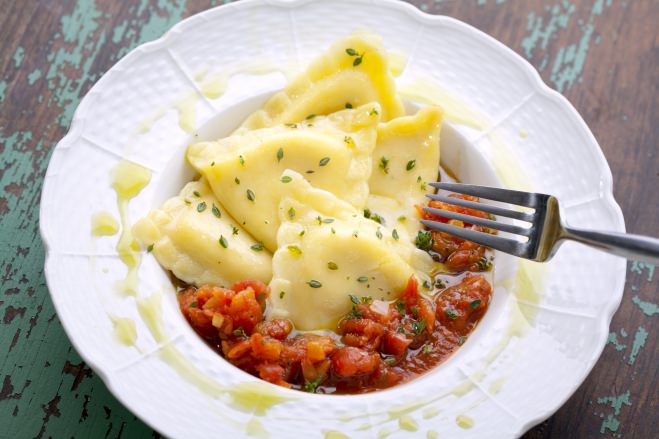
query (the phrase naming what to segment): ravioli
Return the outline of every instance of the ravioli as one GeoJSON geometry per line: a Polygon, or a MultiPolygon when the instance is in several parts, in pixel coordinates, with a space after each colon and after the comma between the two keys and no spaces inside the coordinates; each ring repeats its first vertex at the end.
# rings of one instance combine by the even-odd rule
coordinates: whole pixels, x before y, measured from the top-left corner
{"type": "Polygon", "coordinates": [[[236,282],[248,279],[269,282],[271,278],[272,256],[233,220],[212,193],[205,179],[186,184],[179,195],[165,202],[161,208],[152,211],[133,226],[135,238],[145,246],[149,246],[154,256],[164,268],[173,272],[176,277],[190,284],[200,286],[206,284],[229,287],[236,282]]]}
{"type": "Polygon", "coordinates": [[[421,109],[413,116],[400,117],[379,126],[377,144],[373,153],[372,170],[369,180],[370,195],[366,206],[372,211],[385,217],[389,226],[398,223],[411,237],[420,229],[419,214],[414,205],[424,204],[426,200],[425,194],[431,189],[426,182],[436,181],[439,172],[440,160],[439,136],[442,122],[442,110],[438,107],[432,106],[421,109]]]}
{"type": "Polygon", "coordinates": [[[395,231],[363,217],[362,212],[328,192],[312,187],[300,174],[286,170],[282,176],[290,178],[290,183],[280,183],[283,197],[279,206],[281,225],[277,234],[278,248],[273,257],[273,275],[268,318],[290,319],[298,329],[305,330],[333,327],[341,317],[350,311],[352,304],[349,295],[360,297],[369,296],[374,299],[389,300],[397,299],[412,274],[424,280],[433,263],[428,254],[417,249],[410,243],[400,239],[395,231]]]}
{"type": "Polygon", "coordinates": [[[283,123],[292,123],[302,121],[309,115],[326,115],[350,106],[355,107],[377,101],[381,106],[382,120],[386,121],[404,115],[404,106],[396,91],[395,80],[390,72],[388,57],[379,37],[368,34],[356,34],[339,40],[332,45],[327,52],[311,63],[305,72],[292,81],[286,88],[269,99],[264,106],[246,119],[239,131],[243,131],[272,126],[283,123]]]}
{"type": "Polygon", "coordinates": [[[313,185],[331,192],[355,207],[364,208],[368,194],[368,180],[371,170],[371,155],[375,145],[377,125],[380,119],[380,107],[376,102],[351,110],[343,110],[326,117],[320,116],[309,118],[303,123],[276,126],[233,135],[217,141],[193,144],[188,148],[187,157],[190,164],[208,180],[216,196],[237,222],[273,252],[276,248],[276,236],[280,221],[277,211],[281,195],[281,185],[277,184],[284,169],[291,169],[304,174],[313,185]]]}

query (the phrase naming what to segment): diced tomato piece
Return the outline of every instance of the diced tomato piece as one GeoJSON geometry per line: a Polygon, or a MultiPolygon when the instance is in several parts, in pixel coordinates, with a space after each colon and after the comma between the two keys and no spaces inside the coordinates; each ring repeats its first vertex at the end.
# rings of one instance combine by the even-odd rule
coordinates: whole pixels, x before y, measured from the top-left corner
{"type": "Polygon", "coordinates": [[[256,299],[262,307],[265,307],[265,300],[269,297],[270,291],[269,287],[265,283],[258,281],[255,280],[251,281],[243,281],[235,283],[231,289],[237,293],[251,288],[254,293],[256,299]]]}
{"type": "Polygon", "coordinates": [[[410,312],[411,306],[416,305],[416,301],[418,296],[418,282],[415,276],[411,275],[409,279],[405,289],[400,299],[405,300],[407,308],[408,306],[407,311],[410,312]]]}
{"type": "Polygon", "coordinates": [[[392,331],[387,331],[383,338],[382,352],[388,354],[398,356],[404,355],[407,349],[412,342],[412,339],[408,338],[404,334],[392,331]]]}
{"type": "Polygon", "coordinates": [[[325,351],[322,344],[316,341],[309,341],[307,344],[307,359],[313,363],[321,361],[326,358],[325,351]]]}
{"type": "Polygon", "coordinates": [[[366,319],[345,319],[340,322],[339,329],[339,333],[343,335],[342,340],[344,343],[352,346],[361,347],[371,350],[375,350],[379,348],[381,338],[385,330],[383,325],[372,320],[366,319]]]}
{"type": "Polygon", "coordinates": [[[380,388],[387,388],[392,386],[400,382],[403,377],[398,373],[391,368],[387,366],[383,363],[380,363],[373,376],[372,384],[380,388]]]}
{"type": "Polygon", "coordinates": [[[255,327],[254,331],[273,338],[279,340],[284,340],[292,330],[292,323],[288,320],[276,319],[274,320],[265,320],[258,323],[255,327]]]}
{"type": "Polygon", "coordinates": [[[442,292],[436,299],[436,316],[443,326],[452,330],[461,335],[466,335],[478,321],[489,305],[492,291],[491,287],[484,276],[467,274],[461,283],[453,286],[442,292]]]}
{"type": "MultiPolygon", "coordinates": [[[[429,207],[463,214],[483,218],[489,218],[487,213],[474,209],[459,206],[439,201],[433,200],[428,203],[429,207]]],[[[448,218],[426,212],[422,210],[421,213],[424,219],[446,223],[452,220],[448,218]]],[[[479,202],[479,198],[474,196],[459,194],[449,194],[449,198],[461,199],[474,202],[479,202]]],[[[469,227],[473,224],[468,223],[464,223],[464,227],[469,227]]]]}
{"type": "Polygon", "coordinates": [[[254,292],[250,287],[237,293],[233,298],[229,307],[228,313],[233,319],[233,323],[235,328],[241,327],[246,333],[251,333],[255,325],[263,319],[263,315],[261,306],[254,296],[254,292]]]}
{"type": "Polygon", "coordinates": [[[435,309],[434,304],[430,301],[426,299],[421,297],[418,302],[418,316],[420,320],[425,320],[425,329],[428,333],[432,333],[434,327],[435,319],[435,309]]]}
{"type": "Polygon", "coordinates": [[[241,357],[249,353],[251,349],[251,345],[249,340],[244,340],[237,343],[230,348],[226,354],[228,359],[233,360],[241,357]]]}
{"type": "Polygon", "coordinates": [[[282,345],[280,341],[264,337],[261,333],[255,333],[250,336],[250,344],[252,353],[255,358],[268,361],[275,361],[279,359],[282,349],[282,345]]]}
{"type": "Polygon", "coordinates": [[[260,378],[271,383],[284,386],[285,387],[290,387],[290,384],[283,380],[283,377],[285,373],[285,369],[281,366],[277,364],[271,363],[259,363],[255,368],[258,372],[260,378]]]}
{"type": "Polygon", "coordinates": [[[379,355],[359,348],[347,346],[337,349],[331,357],[332,365],[334,372],[341,377],[349,377],[357,375],[365,375],[373,372],[377,366],[380,360],[379,355]]]}

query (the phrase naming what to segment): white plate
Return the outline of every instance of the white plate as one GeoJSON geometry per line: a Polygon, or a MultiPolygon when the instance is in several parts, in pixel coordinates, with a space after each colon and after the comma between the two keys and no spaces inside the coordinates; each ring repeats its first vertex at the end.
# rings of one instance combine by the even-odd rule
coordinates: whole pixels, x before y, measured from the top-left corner
{"type": "Polygon", "coordinates": [[[263,99],[286,83],[285,74],[262,66],[280,66],[286,72],[300,67],[338,38],[356,29],[368,29],[383,36],[386,47],[407,55],[408,64],[398,84],[414,84],[431,98],[434,92],[418,81],[424,76],[451,94],[451,100],[443,100],[450,122],[442,132],[443,159],[467,182],[504,183],[559,196],[567,222],[590,228],[624,231],[623,217],[611,193],[611,173],[594,137],[576,111],[562,96],[546,87],[532,67],[508,48],[470,26],[450,18],[427,15],[402,2],[357,0],[329,1],[252,0],[212,9],[181,22],[158,41],[140,46],[115,65],[90,91],[78,108],[69,133],[55,148],[46,176],[41,203],[41,232],[47,251],[45,275],[57,312],[74,346],[122,403],[153,428],[170,437],[214,437],[225,435],[331,437],[337,431],[352,437],[401,436],[435,432],[441,437],[515,437],[551,415],[575,391],[596,362],[607,340],[609,322],[621,299],[625,274],[625,261],[581,246],[566,243],[552,262],[540,266],[500,256],[497,262],[494,302],[470,340],[443,365],[411,383],[369,395],[351,396],[308,395],[260,383],[255,390],[291,399],[264,409],[235,403],[236,384],[259,381],[229,365],[199,339],[180,315],[171,285],[153,258],[147,255],[139,271],[139,298],[161,297],[161,321],[168,338],[159,344],[138,312],[136,298],[120,296],[113,286],[127,271],[116,255],[117,237],[91,238],[90,215],[103,209],[118,217],[116,198],[110,186],[110,171],[123,157],[152,169],[152,181],[128,207],[133,221],[176,192],[192,174],[184,165],[182,152],[193,137],[179,127],[177,103],[186,117],[194,106],[200,137],[223,135],[263,99]],[[197,78],[206,71],[206,77],[233,71],[225,94],[215,100],[202,96],[197,78]],[[137,324],[138,339],[134,348],[116,342],[110,316],[128,317],[137,324]],[[525,275],[532,279],[534,289],[522,280],[525,275]]]}

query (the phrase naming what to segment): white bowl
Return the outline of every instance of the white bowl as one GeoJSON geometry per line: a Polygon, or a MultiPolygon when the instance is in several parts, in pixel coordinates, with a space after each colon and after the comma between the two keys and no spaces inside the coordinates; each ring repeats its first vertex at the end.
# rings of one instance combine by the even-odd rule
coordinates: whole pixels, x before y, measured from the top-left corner
{"type": "Polygon", "coordinates": [[[147,254],[139,271],[139,297],[120,296],[113,286],[127,271],[115,252],[117,237],[93,238],[90,232],[90,215],[102,210],[118,215],[115,193],[110,186],[110,169],[125,158],[152,169],[152,181],[128,206],[133,222],[176,192],[194,174],[184,165],[183,150],[195,137],[180,128],[177,103],[186,116],[195,107],[198,138],[213,138],[226,133],[270,94],[284,86],[287,72],[298,69],[337,38],[357,29],[368,29],[383,36],[385,46],[408,56],[407,68],[397,82],[413,91],[424,77],[439,88],[423,86],[426,97],[441,96],[449,120],[442,132],[442,158],[463,181],[513,186],[558,195],[567,222],[590,228],[624,231],[623,217],[612,195],[610,170],[593,135],[573,107],[562,96],[545,86],[533,68],[511,50],[474,28],[451,18],[427,15],[400,1],[247,0],[203,12],[179,23],[159,40],[138,47],[106,73],[81,102],[67,136],[56,146],[47,172],[41,202],[41,232],[47,251],[45,274],[56,310],[73,345],[122,403],[156,430],[170,437],[201,437],[248,434],[278,437],[329,437],[340,432],[351,437],[400,436],[438,433],[440,437],[515,437],[550,416],[575,391],[596,362],[606,342],[610,320],[621,300],[625,275],[625,261],[575,244],[565,244],[550,263],[538,265],[498,254],[493,305],[466,344],[443,365],[407,384],[373,394],[344,396],[304,394],[263,383],[228,364],[197,337],[179,312],[171,284],[155,260],[147,254]],[[207,78],[222,72],[233,72],[224,95],[214,100],[203,96],[197,77],[205,71],[207,78]],[[115,340],[112,317],[130,318],[136,325],[138,337],[135,347],[124,346],[115,340]],[[151,297],[151,310],[161,310],[155,317],[168,339],[158,342],[135,304],[151,297]],[[254,391],[278,402],[269,406],[235,398],[254,391]]]}

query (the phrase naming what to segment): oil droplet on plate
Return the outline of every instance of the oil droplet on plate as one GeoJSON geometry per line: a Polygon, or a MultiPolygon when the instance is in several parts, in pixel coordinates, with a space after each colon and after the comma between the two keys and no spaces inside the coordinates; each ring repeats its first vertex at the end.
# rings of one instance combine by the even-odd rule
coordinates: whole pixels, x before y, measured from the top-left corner
{"type": "Polygon", "coordinates": [[[474,420],[470,417],[466,415],[458,415],[456,418],[456,423],[459,427],[464,429],[468,429],[472,428],[474,424],[474,420]]]}
{"type": "Polygon", "coordinates": [[[115,234],[119,231],[119,224],[117,220],[110,214],[106,212],[98,212],[93,215],[91,221],[91,230],[93,236],[111,236],[115,234]]]}
{"type": "Polygon", "coordinates": [[[114,335],[117,341],[127,346],[131,346],[135,344],[137,337],[137,333],[135,324],[133,320],[127,318],[111,317],[114,325],[114,335]]]}

